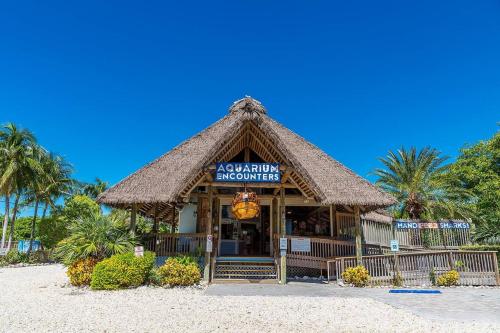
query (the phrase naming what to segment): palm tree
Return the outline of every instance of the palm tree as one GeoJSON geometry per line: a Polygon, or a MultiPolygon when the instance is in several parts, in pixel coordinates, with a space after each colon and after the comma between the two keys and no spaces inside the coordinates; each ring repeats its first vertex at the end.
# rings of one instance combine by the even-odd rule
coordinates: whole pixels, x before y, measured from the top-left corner
{"type": "MultiPolygon", "coordinates": [[[[24,174],[37,167],[37,163],[33,156],[33,152],[36,146],[36,140],[32,133],[25,129],[19,129],[12,123],[7,123],[0,131],[0,193],[5,196],[5,212],[1,243],[0,247],[4,248],[7,229],[9,224],[10,197],[19,187],[19,183],[23,179],[24,174]]],[[[18,196],[15,201],[18,202],[18,196]]]]}
{"type": "Polygon", "coordinates": [[[108,183],[103,181],[99,178],[95,178],[95,183],[88,183],[83,185],[83,194],[84,194],[91,198],[95,200],[98,196],[98,195],[106,190],[108,186],[108,183]]]}
{"type": "Polygon", "coordinates": [[[447,179],[449,166],[445,162],[448,157],[442,157],[440,152],[433,148],[426,147],[419,151],[414,147],[407,150],[403,147],[395,152],[389,151],[387,157],[379,159],[385,168],[375,169],[374,174],[378,176],[377,185],[397,198],[398,202],[396,215],[413,219],[427,218],[431,219],[446,218],[470,218],[472,213],[468,209],[466,203],[470,196],[467,191],[455,186],[447,179]]]}
{"type": "Polygon", "coordinates": [[[44,195],[42,200],[44,203],[44,207],[42,215],[42,220],[45,218],[48,208],[54,208],[57,199],[70,195],[74,182],[71,177],[72,170],[72,166],[64,160],[61,156],[51,153],[44,158],[43,168],[46,175],[45,178],[45,187],[43,191],[44,195]]]}
{"type": "Polygon", "coordinates": [[[35,237],[36,223],[40,203],[45,204],[42,215],[42,221],[45,216],[49,206],[54,207],[57,199],[62,196],[69,194],[72,181],[70,177],[72,170],[71,166],[60,156],[50,153],[39,147],[36,155],[41,167],[37,171],[36,176],[31,179],[30,187],[28,193],[35,205],[31,227],[30,242],[28,253],[31,252],[33,241],[35,237]]]}

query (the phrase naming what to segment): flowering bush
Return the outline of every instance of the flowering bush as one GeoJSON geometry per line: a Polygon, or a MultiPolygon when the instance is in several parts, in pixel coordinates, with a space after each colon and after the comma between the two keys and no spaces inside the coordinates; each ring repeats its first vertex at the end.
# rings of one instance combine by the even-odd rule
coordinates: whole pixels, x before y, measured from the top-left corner
{"type": "Polygon", "coordinates": [[[458,285],[459,279],[460,278],[459,273],[455,270],[450,270],[437,278],[437,282],[438,286],[453,286],[458,285]]]}
{"type": "Polygon", "coordinates": [[[354,285],[356,287],[363,287],[367,285],[370,279],[370,276],[368,271],[364,266],[358,265],[359,266],[347,268],[342,274],[342,278],[346,283],[354,285]]]}
{"type": "Polygon", "coordinates": [[[177,258],[168,258],[164,265],[158,269],[158,274],[160,277],[160,284],[165,285],[172,286],[188,286],[193,285],[199,283],[201,276],[200,271],[197,264],[188,260],[181,260],[177,258]]]}
{"type": "Polygon", "coordinates": [[[94,268],[98,262],[98,260],[94,258],[87,258],[85,259],[81,259],[74,262],[68,267],[67,274],[70,280],[70,283],[75,286],[82,286],[89,285],[91,281],[92,271],[93,273],[94,268]]]}

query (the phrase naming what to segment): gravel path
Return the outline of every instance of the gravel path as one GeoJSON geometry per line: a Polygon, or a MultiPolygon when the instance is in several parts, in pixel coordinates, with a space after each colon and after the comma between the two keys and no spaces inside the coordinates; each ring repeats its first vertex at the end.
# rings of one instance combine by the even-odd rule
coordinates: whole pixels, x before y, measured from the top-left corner
{"type": "Polygon", "coordinates": [[[169,331],[174,332],[308,332],[437,332],[499,332],[500,327],[481,323],[439,322],[421,318],[408,312],[369,298],[281,296],[223,296],[207,295],[202,288],[170,289],[144,287],[129,290],[112,292],[95,292],[68,286],[63,267],[58,265],[0,269],[0,332],[34,331],[43,332],[118,332],[122,331],[151,332],[169,331]]]}

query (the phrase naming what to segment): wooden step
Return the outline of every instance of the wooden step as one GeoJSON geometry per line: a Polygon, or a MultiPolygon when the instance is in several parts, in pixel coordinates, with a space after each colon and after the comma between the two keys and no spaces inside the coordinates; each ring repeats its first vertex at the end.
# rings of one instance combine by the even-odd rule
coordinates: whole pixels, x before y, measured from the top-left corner
{"type": "Polygon", "coordinates": [[[276,279],[236,279],[214,278],[211,283],[218,284],[245,284],[249,283],[258,284],[278,284],[278,280],[276,279]]]}
{"type": "Polygon", "coordinates": [[[277,277],[276,274],[259,274],[251,275],[253,274],[236,273],[220,274],[216,273],[214,278],[223,278],[236,279],[240,278],[245,279],[274,279],[277,277]]]}

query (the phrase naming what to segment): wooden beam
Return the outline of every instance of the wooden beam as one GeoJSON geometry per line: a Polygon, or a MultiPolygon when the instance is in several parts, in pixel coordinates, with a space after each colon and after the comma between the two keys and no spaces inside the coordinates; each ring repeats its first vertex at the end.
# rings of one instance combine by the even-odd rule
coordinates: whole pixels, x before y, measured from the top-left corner
{"type": "Polygon", "coordinates": [[[131,209],[130,223],[129,230],[130,228],[130,233],[133,237],[135,236],[136,226],[137,208],[137,204],[133,203],[131,209]]]}
{"type": "MultiPolygon", "coordinates": [[[[212,235],[212,223],[213,213],[212,215],[213,205],[212,186],[208,186],[208,210],[207,214],[208,220],[206,228],[206,235],[212,235]]],[[[204,281],[209,282],[210,279],[211,253],[207,251],[205,253],[204,281]]]]}
{"type": "Polygon", "coordinates": [[[153,232],[156,233],[158,232],[158,204],[154,204],[154,214],[153,219],[154,217],[153,226],[153,232]]]}
{"type": "Polygon", "coordinates": [[[314,198],[309,196],[301,187],[301,186],[298,185],[293,178],[290,177],[289,179],[302,194],[303,196],[309,200],[315,199],[314,198]]]}
{"type": "Polygon", "coordinates": [[[334,237],[334,211],[333,206],[335,205],[330,205],[329,209],[329,213],[330,231],[330,236],[333,237],[334,237]]]}
{"type": "Polygon", "coordinates": [[[246,163],[250,162],[250,151],[249,147],[246,147],[244,150],[244,162],[248,162],[246,163]]]}
{"type": "Polygon", "coordinates": [[[358,265],[362,265],[362,243],[361,234],[360,213],[360,207],[357,205],[355,205],[354,208],[355,229],[355,235],[356,255],[356,260],[358,265]]]}
{"type": "MultiPolygon", "coordinates": [[[[280,217],[279,216],[280,224],[280,234],[283,238],[286,234],[286,228],[285,195],[285,190],[283,187],[280,192],[280,207],[279,211],[280,217]]],[[[280,268],[281,284],[286,284],[287,280],[286,256],[286,252],[285,255],[281,255],[280,264],[280,268]]]]}

